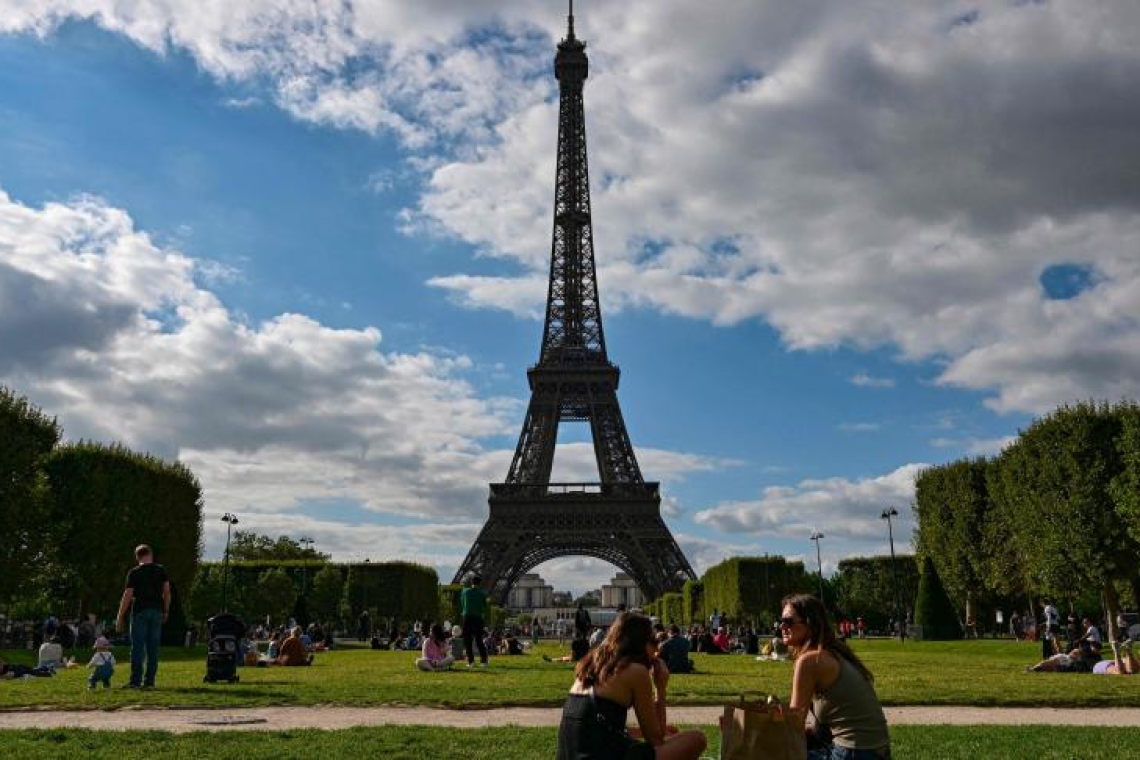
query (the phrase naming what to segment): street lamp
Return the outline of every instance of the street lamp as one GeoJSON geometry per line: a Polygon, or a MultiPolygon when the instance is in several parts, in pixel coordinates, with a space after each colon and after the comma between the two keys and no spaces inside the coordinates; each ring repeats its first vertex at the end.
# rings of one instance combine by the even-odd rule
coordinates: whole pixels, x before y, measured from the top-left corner
{"type": "Polygon", "coordinates": [[[825,535],[814,529],[809,539],[815,542],[817,551],[817,564],[819,575],[819,587],[821,604],[826,605],[824,598],[824,586],[822,572],[822,567],[820,549],[820,540],[826,537],[825,535]]]}
{"type": "Polygon", "coordinates": [[[221,520],[227,524],[227,535],[224,559],[223,582],[222,609],[223,612],[227,611],[228,570],[230,551],[230,547],[231,533],[233,526],[239,523],[238,517],[228,512],[222,516],[221,520]]]}
{"type": "Polygon", "coordinates": [[[898,513],[896,509],[892,507],[888,507],[881,512],[881,519],[887,520],[891,557],[891,562],[894,590],[894,618],[899,629],[900,640],[905,639],[905,628],[902,620],[900,616],[900,603],[899,580],[897,570],[893,540],[893,534],[892,517],[897,517],[898,513]]]}
{"type": "MultiPolygon", "coordinates": [[[[312,546],[315,542],[311,537],[303,536],[297,541],[306,549],[306,554],[310,551],[312,546]]],[[[302,565],[302,598],[306,597],[307,589],[307,564],[302,565]]],[[[304,561],[307,561],[308,557],[304,557],[304,561]]]]}

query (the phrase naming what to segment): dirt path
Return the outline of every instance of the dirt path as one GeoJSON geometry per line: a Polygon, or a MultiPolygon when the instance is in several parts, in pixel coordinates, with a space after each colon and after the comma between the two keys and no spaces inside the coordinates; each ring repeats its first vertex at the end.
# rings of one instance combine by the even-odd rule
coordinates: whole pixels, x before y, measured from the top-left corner
{"type": "MultiPolygon", "coordinates": [[[[67,711],[37,710],[0,712],[0,728],[83,728],[112,730],[155,729],[179,733],[208,730],[280,730],[300,728],[342,729],[357,726],[407,725],[436,725],[472,728],[509,725],[545,727],[558,725],[560,714],[559,708],[503,708],[488,710],[455,710],[401,707],[354,708],[313,706],[239,709],[124,709],[112,711],[67,711]]],[[[1100,708],[1096,709],[936,707],[887,707],[888,722],[894,725],[921,724],[975,725],[980,724],[1014,725],[1027,724],[1117,726],[1140,727],[1140,708],[1100,708]]],[[[677,707],[668,711],[671,724],[714,725],[721,711],[719,707],[677,707]]]]}

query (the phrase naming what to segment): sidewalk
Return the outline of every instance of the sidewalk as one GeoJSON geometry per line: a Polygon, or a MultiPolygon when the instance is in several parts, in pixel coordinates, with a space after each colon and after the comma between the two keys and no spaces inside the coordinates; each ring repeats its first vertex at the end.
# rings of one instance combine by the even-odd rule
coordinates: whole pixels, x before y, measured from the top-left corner
{"type": "MultiPolygon", "coordinates": [[[[303,728],[340,729],[359,726],[410,725],[433,725],[469,728],[511,725],[534,727],[558,726],[561,708],[502,708],[486,710],[453,710],[410,707],[384,707],[362,708],[316,706],[236,709],[124,709],[112,711],[67,711],[37,710],[0,712],[0,729],[43,728],[82,728],[106,730],[162,730],[176,733],[223,730],[282,730],[303,728]]],[[[1140,727],[1140,708],[1002,708],[905,706],[885,708],[890,725],[1023,725],[1027,724],[1140,727]]],[[[681,707],[669,709],[669,723],[691,725],[715,725],[722,710],[718,707],[681,707]]]]}

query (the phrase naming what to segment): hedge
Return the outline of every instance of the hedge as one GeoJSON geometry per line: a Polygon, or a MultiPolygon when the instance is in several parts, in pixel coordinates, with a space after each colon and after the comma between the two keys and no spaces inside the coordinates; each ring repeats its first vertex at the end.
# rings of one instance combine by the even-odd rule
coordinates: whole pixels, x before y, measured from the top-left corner
{"type": "MultiPolygon", "coordinates": [[[[93,612],[104,618],[116,613],[126,574],[135,564],[133,549],[144,542],[153,548],[156,561],[165,566],[172,585],[180,595],[192,586],[201,550],[202,522],[202,491],[196,478],[182,463],[168,463],[149,455],[135,453],[123,447],[83,442],[58,448],[45,459],[44,468],[49,486],[48,515],[45,530],[58,584],[54,595],[76,602],[75,615],[93,612]]],[[[175,618],[182,613],[179,608],[171,613],[175,618]]]]}

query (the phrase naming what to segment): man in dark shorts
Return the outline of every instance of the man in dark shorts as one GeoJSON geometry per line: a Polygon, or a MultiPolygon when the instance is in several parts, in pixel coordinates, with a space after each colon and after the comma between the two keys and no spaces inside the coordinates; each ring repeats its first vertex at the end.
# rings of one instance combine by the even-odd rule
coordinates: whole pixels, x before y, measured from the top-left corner
{"type": "Polygon", "coordinates": [[[153,561],[153,551],[146,544],[136,547],[135,554],[138,565],[128,573],[117,619],[117,628],[122,631],[127,612],[131,609],[131,674],[127,688],[154,688],[157,671],[162,624],[166,622],[171,601],[170,583],[165,568],[153,561]],[[146,661],[145,675],[143,670],[144,656],[146,661]]]}

